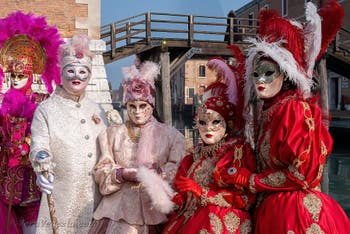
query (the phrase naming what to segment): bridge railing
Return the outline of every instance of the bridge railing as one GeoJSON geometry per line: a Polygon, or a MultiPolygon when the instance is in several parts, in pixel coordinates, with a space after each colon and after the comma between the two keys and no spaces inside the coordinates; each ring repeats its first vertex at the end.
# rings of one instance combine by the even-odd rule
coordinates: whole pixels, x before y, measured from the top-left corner
{"type": "Polygon", "coordinates": [[[338,33],[337,37],[336,38],[333,42],[333,52],[340,52],[346,57],[350,57],[350,30],[343,28],[341,28],[338,33]]]}
{"type": "Polygon", "coordinates": [[[257,20],[249,18],[234,18],[194,15],[176,14],[153,12],[148,12],[131,17],[101,27],[101,38],[106,42],[107,50],[111,50],[111,56],[114,57],[116,49],[131,46],[136,43],[144,43],[150,45],[157,42],[167,40],[184,40],[188,42],[188,47],[197,41],[202,41],[225,42],[229,44],[240,41],[247,37],[254,37],[256,34],[257,20]]]}

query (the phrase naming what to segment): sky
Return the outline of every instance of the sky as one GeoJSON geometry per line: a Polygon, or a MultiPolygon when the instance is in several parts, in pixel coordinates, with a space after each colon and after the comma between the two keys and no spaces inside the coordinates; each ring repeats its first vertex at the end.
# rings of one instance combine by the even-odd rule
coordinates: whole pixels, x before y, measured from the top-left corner
{"type": "MultiPolygon", "coordinates": [[[[231,10],[236,10],[248,3],[252,0],[101,0],[101,26],[140,14],[150,11],[151,12],[171,13],[178,14],[186,14],[210,16],[226,17],[228,12],[231,10]]],[[[108,80],[111,82],[113,89],[118,89],[122,78],[121,67],[132,65],[134,57],[133,56],[125,58],[106,65],[106,71],[108,80]]]]}

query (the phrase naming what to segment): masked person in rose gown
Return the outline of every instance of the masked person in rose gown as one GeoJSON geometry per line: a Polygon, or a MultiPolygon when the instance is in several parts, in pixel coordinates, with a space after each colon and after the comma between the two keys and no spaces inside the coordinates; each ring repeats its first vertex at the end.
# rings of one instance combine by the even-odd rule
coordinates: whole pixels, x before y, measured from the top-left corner
{"type": "Polygon", "coordinates": [[[171,211],[173,207],[171,202],[172,192],[171,184],[179,163],[185,152],[185,143],[184,136],[176,129],[159,122],[152,115],[155,103],[155,89],[154,80],[159,73],[159,65],[153,62],[146,61],[141,64],[136,59],[136,63],[129,67],[123,68],[124,78],[123,82],[124,94],[124,101],[129,119],[125,123],[112,125],[99,135],[98,141],[102,153],[97,164],[94,169],[94,175],[103,197],[98,207],[94,213],[94,222],[89,233],[130,233],[157,233],[156,225],[163,223],[167,220],[166,214],[171,211]]]}
{"type": "Polygon", "coordinates": [[[227,183],[239,184],[255,193],[260,193],[255,213],[255,233],[259,234],[278,233],[349,233],[350,227],[349,220],[339,204],[327,195],[321,192],[320,184],[323,170],[327,156],[331,153],[333,140],[322,120],[322,112],[317,102],[317,97],[311,97],[312,78],[315,62],[323,53],[341,25],[343,12],[339,4],[335,1],[327,1],[317,14],[317,8],[311,2],[307,2],[306,23],[302,25],[283,18],[273,10],[264,10],[259,13],[259,40],[252,40],[253,44],[248,53],[246,69],[247,97],[253,89],[263,104],[259,110],[256,143],[256,151],[258,166],[258,174],[243,168],[230,168],[223,176],[223,180],[227,183]]]}
{"type": "MultiPolygon", "coordinates": [[[[87,97],[86,89],[91,78],[93,53],[89,49],[90,40],[87,35],[81,33],[68,40],[60,47],[61,82],[50,97],[39,105],[35,112],[31,128],[32,138],[30,157],[33,167],[38,177],[37,182],[44,194],[52,194],[58,223],[58,233],[87,233],[92,220],[93,211],[100,197],[92,176],[92,170],[96,162],[99,153],[97,147],[97,135],[105,129],[107,123],[105,112],[102,107],[87,97]],[[48,179],[43,175],[48,172],[48,179]]],[[[49,207],[46,199],[42,199],[38,218],[37,233],[52,233],[49,207]]]]}
{"type": "Polygon", "coordinates": [[[241,78],[244,67],[244,56],[238,52],[239,64],[243,64],[238,70],[231,67],[219,58],[213,59],[208,62],[208,67],[216,71],[218,79],[206,88],[203,97],[203,104],[198,108],[195,119],[195,126],[198,130],[202,142],[194,148],[194,152],[186,156],[182,161],[177,172],[174,182],[177,193],[173,199],[178,208],[171,217],[164,230],[163,234],[173,233],[252,233],[252,223],[249,211],[255,201],[255,195],[242,187],[224,183],[219,168],[241,167],[246,168],[250,171],[255,171],[256,167],[253,151],[243,136],[244,124],[242,116],[243,99],[242,92],[243,85],[241,78]]]}
{"type": "Polygon", "coordinates": [[[57,28],[47,25],[45,18],[23,13],[19,11],[9,15],[0,21],[1,36],[0,41],[0,85],[3,81],[4,75],[10,80],[11,88],[4,93],[0,111],[0,144],[1,148],[0,157],[0,190],[2,210],[0,216],[1,231],[9,233],[35,233],[36,226],[41,196],[41,192],[36,184],[36,176],[29,160],[29,150],[31,143],[31,125],[34,112],[40,102],[48,97],[48,93],[52,92],[52,82],[59,78],[57,53],[61,41],[57,28]],[[48,91],[42,94],[32,90],[32,84],[39,74],[48,91]]]}

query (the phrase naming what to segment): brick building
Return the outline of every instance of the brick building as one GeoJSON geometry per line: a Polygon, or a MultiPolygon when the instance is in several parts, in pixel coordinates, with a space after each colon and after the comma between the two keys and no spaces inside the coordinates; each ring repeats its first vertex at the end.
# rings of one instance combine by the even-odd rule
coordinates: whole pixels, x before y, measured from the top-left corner
{"type": "MultiPolygon", "coordinates": [[[[62,38],[67,39],[71,38],[75,33],[83,31],[89,35],[91,39],[90,48],[96,55],[93,60],[92,73],[92,78],[87,89],[88,91],[88,95],[97,102],[102,104],[105,109],[108,110],[112,108],[110,91],[108,83],[102,55],[106,48],[105,42],[100,39],[100,0],[57,0],[53,1],[39,0],[28,0],[24,1],[16,0],[1,0],[0,5],[0,18],[4,18],[11,13],[19,10],[25,13],[32,13],[38,16],[45,16],[49,25],[53,25],[57,27],[62,38]]],[[[33,85],[33,89],[38,91],[45,92],[45,86],[41,84],[40,76],[36,76],[35,82],[33,85]]],[[[5,77],[3,87],[3,92],[9,88],[9,80],[5,73],[5,77]]]]}
{"type": "Polygon", "coordinates": [[[172,103],[178,111],[186,110],[190,109],[201,102],[201,98],[205,88],[216,79],[215,72],[209,70],[206,65],[208,61],[207,59],[198,58],[194,58],[187,61],[172,78],[172,103]]]}

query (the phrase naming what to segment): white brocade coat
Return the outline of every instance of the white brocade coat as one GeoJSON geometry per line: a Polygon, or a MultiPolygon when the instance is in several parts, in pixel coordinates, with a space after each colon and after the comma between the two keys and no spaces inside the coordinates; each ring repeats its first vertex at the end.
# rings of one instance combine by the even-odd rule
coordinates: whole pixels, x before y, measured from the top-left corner
{"type": "MultiPolygon", "coordinates": [[[[35,112],[31,128],[32,133],[31,154],[31,160],[35,171],[39,171],[49,169],[53,171],[55,177],[52,195],[54,200],[57,219],[59,228],[58,233],[62,234],[67,233],[87,233],[92,217],[94,208],[98,204],[100,196],[92,176],[92,170],[96,163],[99,154],[96,145],[96,141],[98,134],[106,128],[106,119],[104,110],[97,104],[85,96],[78,102],[62,97],[55,92],[50,98],[40,104],[35,112]],[[38,163],[35,158],[36,154],[42,150],[46,151],[50,154],[47,161],[43,163],[38,163]]],[[[37,233],[52,233],[51,223],[46,196],[43,193],[37,225],[37,233]]]]}

